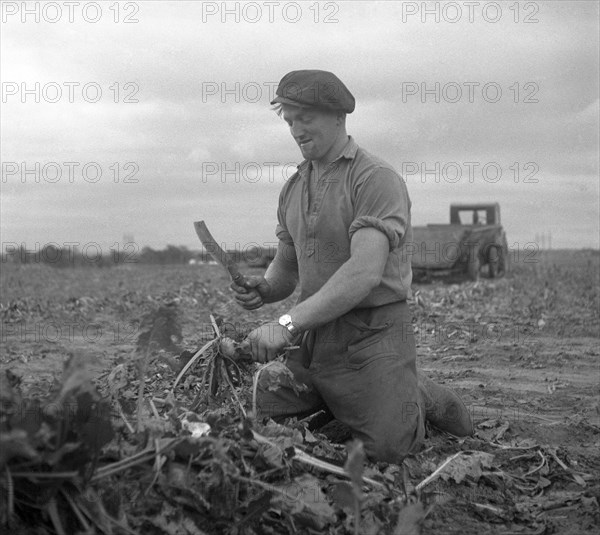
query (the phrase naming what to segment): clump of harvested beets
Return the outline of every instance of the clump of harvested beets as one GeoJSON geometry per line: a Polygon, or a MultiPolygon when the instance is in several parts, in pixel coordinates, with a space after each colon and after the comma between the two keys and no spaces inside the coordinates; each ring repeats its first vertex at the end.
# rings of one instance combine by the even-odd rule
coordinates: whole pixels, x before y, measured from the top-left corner
{"type": "Polygon", "coordinates": [[[234,360],[238,360],[242,358],[250,358],[251,356],[245,343],[243,342],[238,342],[228,337],[222,337],[219,342],[219,353],[224,356],[230,358],[234,360]]]}

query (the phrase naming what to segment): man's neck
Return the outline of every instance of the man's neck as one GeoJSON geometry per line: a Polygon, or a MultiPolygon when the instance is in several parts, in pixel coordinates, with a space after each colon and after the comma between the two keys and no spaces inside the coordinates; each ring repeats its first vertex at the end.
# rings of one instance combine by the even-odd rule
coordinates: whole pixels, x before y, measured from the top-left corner
{"type": "Polygon", "coordinates": [[[319,175],[324,168],[339,157],[343,149],[349,141],[349,137],[345,131],[338,137],[335,143],[331,148],[326,155],[321,158],[317,160],[311,160],[312,167],[315,172],[319,175]]]}

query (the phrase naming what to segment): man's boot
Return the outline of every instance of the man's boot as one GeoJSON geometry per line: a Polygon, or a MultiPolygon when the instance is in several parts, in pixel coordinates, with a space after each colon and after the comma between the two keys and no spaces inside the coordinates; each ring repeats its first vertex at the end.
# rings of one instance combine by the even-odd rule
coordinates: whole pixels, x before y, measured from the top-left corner
{"type": "Polygon", "coordinates": [[[422,373],[418,373],[418,378],[419,390],[422,400],[422,404],[425,410],[426,420],[436,427],[457,436],[469,436],[473,434],[474,430],[468,409],[458,395],[452,390],[441,385],[435,383],[426,377],[422,373]]]}

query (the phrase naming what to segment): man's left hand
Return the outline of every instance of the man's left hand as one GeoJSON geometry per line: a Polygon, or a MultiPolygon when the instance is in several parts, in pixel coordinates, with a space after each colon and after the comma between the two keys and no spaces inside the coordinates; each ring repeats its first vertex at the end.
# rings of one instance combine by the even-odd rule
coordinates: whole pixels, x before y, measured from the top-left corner
{"type": "Polygon", "coordinates": [[[292,336],[286,328],[275,322],[271,322],[265,324],[250,332],[243,343],[243,347],[251,352],[253,360],[262,363],[268,362],[274,359],[282,352],[283,348],[290,345],[292,341],[292,336]]]}
{"type": "Polygon", "coordinates": [[[230,288],[236,293],[235,298],[239,304],[248,310],[254,310],[264,305],[264,300],[271,294],[271,287],[264,277],[256,276],[247,276],[245,279],[245,286],[240,286],[233,282],[231,283],[230,288]]]}

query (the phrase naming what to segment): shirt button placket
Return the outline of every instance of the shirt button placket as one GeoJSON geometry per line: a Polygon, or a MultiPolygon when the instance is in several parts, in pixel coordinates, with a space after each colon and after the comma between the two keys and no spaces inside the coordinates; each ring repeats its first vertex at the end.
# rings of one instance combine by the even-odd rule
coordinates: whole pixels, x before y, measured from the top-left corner
{"type": "Polygon", "coordinates": [[[311,215],[309,211],[309,205],[308,182],[309,177],[310,173],[310,167],[306,170],[305,170],[302,193],[304,208],[302,211],[302,215],[305,221],[305,226],[306,230],[304,247],[306,256],[309,257],[314,253],[311,248],[312,239],[311,241],[312,230],[311,215]]]}
{"type": "Polygon", "coordinates": [[[314,214],[310,214],[309,217],[308,227],[307,244],[307,256],[312,257],[315,252],[315,235],[314,231],[316,218],[314,214]]]}

